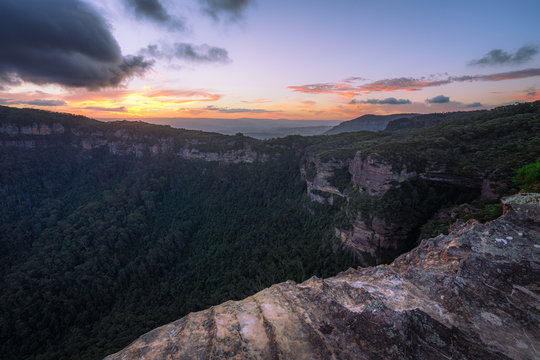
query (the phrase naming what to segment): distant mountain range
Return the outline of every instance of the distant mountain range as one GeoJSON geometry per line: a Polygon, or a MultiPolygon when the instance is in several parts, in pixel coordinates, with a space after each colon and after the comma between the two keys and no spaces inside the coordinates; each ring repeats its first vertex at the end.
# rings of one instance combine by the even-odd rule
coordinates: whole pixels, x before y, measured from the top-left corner
{"type": "MultiPolygon", "coordinates": [[[[304,136],[319,135],[324,133],[339,124],[341,120],[298,120],[276,119],[262,119],[246,118],[232,119],[210,118],[145,118],[140,120],[156,124],[169,125],[176,128],[183,128],[189,130],[199,130],[209,132],[216,132],[227,135],[233,135],[239,133],[258,139],[267,139],[283,137],[290,135],[300,135],[304,136]]],[[[101,119],[105,121],[111,121],[111,119],[101,119]]]]}
{"type": "Polygon", "coordinates": [[[377,131],[384,130],[390,121],[403,118],[411,118],[420,115],[415,113],[399,113],[401,114],[381,115],[377,115],[369,114],[361,116],[352,120],[343,122],[324,133],[327,135],[333,135],[341,133],[360,131],[364,130],[369,131],[377,131]]]}

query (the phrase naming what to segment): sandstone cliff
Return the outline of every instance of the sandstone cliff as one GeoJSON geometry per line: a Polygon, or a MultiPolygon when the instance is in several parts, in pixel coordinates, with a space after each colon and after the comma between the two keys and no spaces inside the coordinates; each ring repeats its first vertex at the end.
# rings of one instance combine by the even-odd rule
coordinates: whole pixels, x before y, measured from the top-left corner
{"type": "MultiPolygon", "coordinates": [[[[389,190],[399,188],[404,182],[416,179],[423,179],[435,184],[442,184],[477,193],[482,199],[493,200],[498,199],[499,195],[493,190],[498,187],[505,188],[505,184],[490,180],[490,176],[478,172],[465,176],[452,173],[445,164],[429,163],[421,170],[408,169],[405,160],[397,166],[389,161],[384,159],[376,153],[366,153],[358,150],[353,159],[321,161],[316,155],[308,155],[301,170],[307,185],[307,193],[310,199],[319,203],[334,205],[336,199],[342,199],[346,202],[354,202],[355,194],[350,191],[351,186],[361,194],[379,198],[389,190]],[[346,171],[346,177],[342,174],[346,171]]],[[[345,228],[337,226],[335,230],[337,237],[342,240],[343,245],[357,257],[361,264],[380,263],[385,261],[394,254],[402,252],[412,233],[422,223],[393,221],[370,214],[368,222],[361,212],[348,213],[349,223],[345,228]],[[366,261],[367,256],[373,261],[366,261]]]]}
{"type": "MultiPolygon", "coordinates": [[[[0,118],[0,146],[6,146],[26,148],[35,148],[67,145],[71,147],[87,150],[105,148],[111,153],[117,155],[132,155],[137,157],[159,154],[172,154],[187,159],[195,159],[209,161],[218,161],[228,163],[249,163],[268,160],[270,155],[253,149],[252,144],[247,141],[229,136],[214,134],[216,138],[210,138],[212,134],[208,134],[208,139],[198,140],[192,135],[199,132],[173,129],[165,126],[154,126],[159,130],[156,135],[147,135],[136,130],[137,123],[120,122],[112,123],[104,123],[96,121],[89,126],[75,126],[65,125],[60,122],[47,123],[33,122],[29,124],[10,122],[0,118]],[[178,136],[175,131],[179,133],[188,132],[192,137],[178,136]]],[[[153,126],[148,123],[144,126],[153,126]]]]}
{"type": "Polygon", "coordinates": [[[502,359],[537,359],[540,353],[540,194],[523,194],[504,199],[505,215],[485,225],[470,220],[448,235],[425,240],[415,249],[401,256],[391,264],[369,268],[352,269],[328,279],[313,278],[301,284],[288,282],[275,285],[241,301],[231,301],[188,316],[143,335],[126,348],[106,359],[327,359],[436,359],[479,358],[502,359]]]}

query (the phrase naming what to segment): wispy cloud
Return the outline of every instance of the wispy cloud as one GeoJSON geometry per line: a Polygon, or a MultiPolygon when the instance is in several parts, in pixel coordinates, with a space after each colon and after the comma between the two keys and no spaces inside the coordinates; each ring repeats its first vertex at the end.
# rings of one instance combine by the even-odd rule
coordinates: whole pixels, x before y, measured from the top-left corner
{"type": "Polygon", "coordinates": [[[238,108],[224,108],[213,106],[206,106],[205,110],[218,112],[223,113],[274,113],[279,111],[261,109],[238,108]]]}
{"type": "Polygon", "coordinates": [[[472,103],[464,105],[466,107],[471,108],[482,107],[483,105],[479,102],[476,102],[472,103]]]}
{"type": "Polygon", "coordinates": [[[145,48],[139,51],[140,54],[146,56],[158,59],[165,59],[170,60],[175,59],[195,63],[221,63],[225,64],[231,62],[227,50],[223,48],[212,46],[206,44],[198,45],[187,43],[181,43],[177,42],[170,46],[166,45],[160,46],[153,44],[149,45],[145,48]]]}
{"type": "Polygon", "coordinates": [[[21,105],[44,106],[63,106],[68,104],[64,101],[55,99],[51,100],[45,99],[23,100],[0,99],[0,104],[7,105],[21,105]]]}
{"type": "Polygon", "coordinates": [[[342,82],[347,83],[349,83],[361,81],[366,81],[367,79],[362,77],[358,77],[352,76],[353,77],[348,77],[342,80],[342,82]]]}
{"type": "Polygon", "coordinates": [[[448,103],[450,102],[450,98],[446,96],[442,95],[438,95],[440,96],[434,96],[436,97],[425,99],[426,103],[433,104],[437,104],[448,103]]]}
{"type": "Polygon", "coordinates": [[[375,99],[359,100],[355,99],[351,100],[350,104],[367,104],[386,105],[400,105],[411,104],[411,101],[408,99],[397,99],[393,97],[388,97],[390,98],[382,99],[375,99]]]}
{"type": "Polygon", "coordinates": [[[123,106],[119,107],[109,107],[91,106],[87,106],[89,107],[85,107],[85,109],[98,111],[109,112],[125,112],[127,111],[126,107],[123,106]]]}
{"type": "Polygon", "coordinates": [[[453,83],[460,82],[497,81],[510,80],[540,76],[540,68],[531,68],[521,70],[499,73],[484,75],[449,76],[445,78],[440,78],[424,77],[420,78],[404,77],[379,80],[361,85],[355,85],[346,82],[326,83],[319,83],[296,86],[287,86],[288,89],[299,92],[313,94],[333,94],[345,97],[350,98],[363,93],[378,92],[388,92],[400,90],[409,91],[418,91],[425,88],[432,87],[437,87],[453,83]]]}
{"type": "Polygon", "coordinates": [[[257,98],[259,99],[246,100],[242,100],[243,103],[259,104],[263,103],[267,103],[271,102],[271,100],[262,98],[257,98]]]}
{"type": "Polygon", "coordinates": [[[80,102],[89,100],[96,101],[112,101],[119,102],[127,100],[134,97],[143,99],[147,99],[155,101],[164,101],[174,103],[212,101],[216,101],[223,97],[222,95],[202,90],[181,90],[159,89],[126,90],[122,89],[118,90],[106,90],[94,93],[85,93],[87,92],[74,93],[65,97],[68,101],[78,101],[80,102]]]}
{"type": "Polygon", "coordinates": [[[477,60],[474,60],[469,63],[471,65],[479,65],[483,66],[494,65],[515,65],[524,63],[530,61],[538,52],[538,48],[535,46],[523,46],[514,53],[509,53],[501,49],[496,49],[492,50],[486,54],[481,58],[477,60]]]}

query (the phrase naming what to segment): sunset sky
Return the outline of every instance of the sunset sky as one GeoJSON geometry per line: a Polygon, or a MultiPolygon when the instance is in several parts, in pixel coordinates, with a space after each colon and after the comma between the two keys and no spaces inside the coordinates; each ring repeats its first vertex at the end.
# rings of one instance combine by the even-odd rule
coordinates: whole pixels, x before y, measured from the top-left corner
{"type": "Polygon", "coordinates": [[[480,109],[521,101],[540,100],[540,0],[488,1],[312,0],[0,0],[0,104],[74,113],[100,118],[188,117],[347,120],[367,113],[430,112],[480,109]]]}

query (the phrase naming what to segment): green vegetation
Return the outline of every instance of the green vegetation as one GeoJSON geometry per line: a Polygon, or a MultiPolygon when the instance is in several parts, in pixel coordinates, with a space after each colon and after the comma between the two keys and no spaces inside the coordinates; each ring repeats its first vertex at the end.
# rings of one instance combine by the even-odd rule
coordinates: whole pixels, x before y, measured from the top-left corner
{"type": "Polygon", "coordinates": [[[275,283],[287,280],[303,281],[314,275],[327,277],[356,264],[350,256],[335,249],[331,217],[326,216],[328,207],[310,215],[305,206],[305,185],[300,179],[298,158],[284,154],[280,160],[265,163],[226,165],[183,160],[173,157],[161,156],[141,158],[112,156],[105,151],[78,152],[68,148],[29,150],[0,148],[0,328],[0,350],[3,359],[98,359],[121,348],[146,331],[195,311],[232,299],[241,299],[275,283]]]}
{"type": "Polygon", "coordinates": [[[448,184],[432,182],[421,179],[414,179],[404,182],[381,195],[373,196],[353,190],[349,192],[349,201],[335,216],[335,224],[345,229],[349,228],[357,215],[361,213],[361,218],[368,226],[372,226],[375,218],[383,220],[388,226],[396,231],[396,236],[400,235],[405,237],[397,251],[382,250],[378,255],[382,262],[389,263],[402,253],[409,250],[415,245],[421,230],[420,226],[428,221],[439,208],[474,200],[478,195],[478,191],[448,184]]]}
{"type": "Polygon", "coordinates": [[[328,179],[329,183],[336,187],[339,191],[343,192],[349,185],[350,187],[351,179],[351,175],[350,175],[348,167],[342,167],[344,168],[335,169],[332,176],[328,179]]]}
{"type": "MultiPolygon", "coordinates": [[[[62,123],[66,132],[41,138],[37,149],[0,147],[0,348],[3,359],[98,359],[123,347],[139,335],[155,327],[227,300],[243,298],[277,282],[288,280],[302,281],[314,275],[327,277],[356,264],[354,259],[340,249],[333,234],[334,227],[348,229],[359,213],[368,226],[381,219],[393,233],[406,238],[399,250],[377,253],[377,260],[388,262],[422,238],[445,232],[455,219],[489,221],[501,213],[499,204],[477,202],[482,179],[488,178],[508,193],[514,190],[506,184],[519,167],[515,183],[528,191],[538,189],[540,146],[540,102],[498,108],[491,111],[444,115],[444,121],[430,115],[410,125],[414,130],[346,133],[333,136],[291,137],[260,141],[238,134],[234,137],[135,122],[102,123],[88,118],[31,110],[0,107],[0,120],[21,125],[62,123]],[[345,161],[368,155],[392,165],[394,170],[424,171],[427,167],[444,168],[449,175],[468,180],[474,185],[466,187],[416,178],[397,184],[384,194],[372,196],[359,192],[346,168],[336,169],[328,181],[345,194],[346,198],[314,190],[316,194],[333,197],[333,207],[308,202],[299,169],[307,157],[316,156],[322,161],[345,161]],[[106,147],[85,151],[73,147],[73,141],[81,141],[76,132],[111,140],[126,139],[138,143],[155,144],[159,138],[171,145],[169,155],[135,157],[111,155],[106,147]],[[230,164],[183,160],[174,155],[181,147],[216,153],[248,148],[268,156],[269,161],[250,164],[230,164]],[[449,215],[433,217],[443,207],[449,215]],[[454,206],[466,202],[473,204],[471,208],[454,206]]],[[[314,162],[304,163],[308,181],[317,174],[314,162]]],[[[0,133],[0,142],[14,138],[0,133]]],[[[16,139],[36,139],[20,133],[16,139]]]]}
{"type": "Polygon", "coordinates": [[[491,221],[501,216],[503,211],[502,206],[499,202],[495,203],[491,203],[478,200],[474,200],[469,204],[464,204],[443,209],[439,211],[421,227],[420,234],[417,243],[421,242],[420,240],[438,236],[440,234],[448,234],[450,229],[451,225],[458,221],[464,222],[473,219],[477,220],[482,223],[491,221]]]}
{"type": "Polygon", "coordinates": [[[458,175],[469,177],[480,177],[495,172],[497,179],[510,180],[517,168],[534,161],[538,158],[540,149],[540,101],[501,107],[486,112],[481,111],[468,114],[464,112],[447,114],[444,121],[431,127],[395,132],[385,131],[373,133],[365,131],[328,136],[317,136],[301,139],[291,137],[280,139],[281,143],[292,142],[306,151],[320,157],[321,161],[352,159],[358,151],[364,156],[370,155],[391,164],[396,170],[401,170],[404,165],[410,171],[422,171],[429,165],[444,165],[458,175]]]}
{"type": "Polygon", "coordinates": [[[516,175],[513,180],[515,184],[519,186],[523,190],[527,192],[540,192],[540,157],[534,163],[524,166],[518,170],[516,175]]]}

